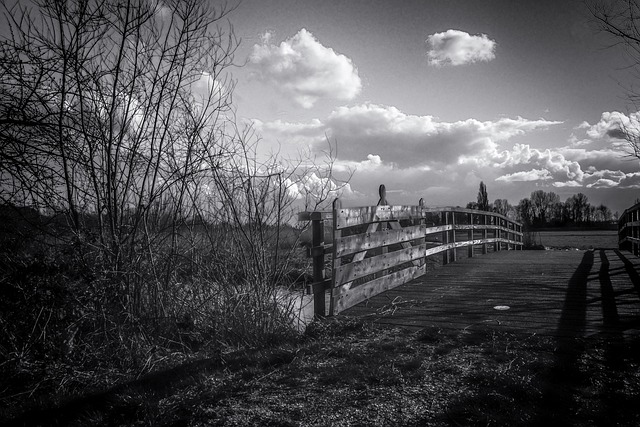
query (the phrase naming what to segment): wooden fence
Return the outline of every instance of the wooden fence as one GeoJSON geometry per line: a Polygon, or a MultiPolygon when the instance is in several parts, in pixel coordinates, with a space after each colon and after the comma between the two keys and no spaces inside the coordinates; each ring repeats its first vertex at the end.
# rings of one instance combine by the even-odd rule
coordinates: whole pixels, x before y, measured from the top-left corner
{"type": "Polygon", "coordinates": [[[380,200],[377,206],[343,208],[340,199],[335,200],[331,211],[301,212],[298,220],[311,222],[312,240],[308,254],[313,260],[314,283],[309,287],[314,296],[314,311],[316,316],[334,315],[377,294],[408,282],[425,274],[427,259],[441,253],[443,265],[455,261],[461,250],[471,257],[478,252],[522,249],[522,225],[502,215],[491,212],[458,208],[431,208],[424,206],[422,198],[416,206],[392,206],[387,203],[384,185],[380,185],[380,200]],[[325,305],[327,295],[329,300],[328,314],[325,305]]]}
{"type": "Polygon", "coordinates": [[[634,255],[639,256],[640,254],[640,203],[638,203],[633,206],[625,210],[618,220],[618,230],[619,248],[625,250],[631,251],[634,255]]]}

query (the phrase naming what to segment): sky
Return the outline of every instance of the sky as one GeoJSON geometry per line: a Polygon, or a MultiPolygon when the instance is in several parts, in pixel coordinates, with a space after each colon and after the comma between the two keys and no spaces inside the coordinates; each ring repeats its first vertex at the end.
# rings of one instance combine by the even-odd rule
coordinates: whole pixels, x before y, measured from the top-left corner
{"type": "MultiPolygon", "coordinates": [[[[328,150],[333,154],[333,178],[336,183],[350,178],[339,194],[345,207],[376,204],[379,184],[385,184],[390,204],[417,204],[422,197],[428,206],[463,206],[476,199],[480,181],[486,184],[490,200],[507,198],[513,205],[536,190],[553,191],[563,200],[582,191],[594,206],[603,203],[619,213],[640,197],[640,161],[629,154],[629,147],[621,137],[620,126],[640,127],[640,113],[628,102],[627,89],[636,83],[625,51],[597,28],[584,0],[393,0],[227,0],[233,11],[227,16],[240,43],[231,72],[236,83],[233,95],[237,118],[254,129],[261,155],[276,152],[283,158],[294,158],[306,153],[322,165],[328,150]]],[[[290,188],[292,196],[323,182],[324,177],[314,175],[290,188]]]]}
{"type": "Polygon", "coordinates": [[[625,91],[633,82],[627,55],[605,34],[598,31],[583,1],[467,1],[435,0],[423,1],[243,0],[229,18],[241,42],[235,61],[242,66],[232,70],[237,83],[234,95],[238,116],[252,124],[260,138],[261,150],[276,150],[285,157],[305,149],[319,155],[331,145],[336,155],[334,169],[336,179],[354,173],[341,196],[345,206],[376,204],[378,184],[385,184],[391,204],[416,204],[422,196],[429,206],[460,205],[476,200],[480,180],[486,184],[490,200],[505,198],[514,204],[535,190],[554,191],[562,200],[581,191],[594,205],[603,203],[620,213],[640,196],[640,162],[628,156],[628,147],[619,137],[620,124],[633,123],[637,113],[630,107],[625,91]]]}

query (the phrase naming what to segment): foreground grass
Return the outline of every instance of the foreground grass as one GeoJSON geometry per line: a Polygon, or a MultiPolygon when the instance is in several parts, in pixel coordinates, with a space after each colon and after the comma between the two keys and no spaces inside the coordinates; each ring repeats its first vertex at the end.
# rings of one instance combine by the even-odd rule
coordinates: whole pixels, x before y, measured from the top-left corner
{"type": "Polygon", "coordinates": [[[488,330],[449,330],[427,329],[417,332],[395,329],[383,329],[351,318],[314,323],[304,336],[272,348],[228,351],[212,357],[183,362],[175,366],[101,391],[72,398],[68,396],[45,401],[5,423],[11,425],[95,425],[150,426],[269,425],[273,426],[444,425],[640,425],[640,350],[637,339],[611,341],[600,337],[585,340],[563,339],[488,330]]]}

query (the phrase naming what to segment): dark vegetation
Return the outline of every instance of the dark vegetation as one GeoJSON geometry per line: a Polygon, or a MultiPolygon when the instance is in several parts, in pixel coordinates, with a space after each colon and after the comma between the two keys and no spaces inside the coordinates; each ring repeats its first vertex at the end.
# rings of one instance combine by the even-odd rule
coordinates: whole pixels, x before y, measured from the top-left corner
{"type": "Polygon", "coordinates": [[[308,265],[299,241],[302,228],[294,228],[297,210],[318,208],[341,187],[332,174],[332,156],[311,159],[304,152],[296,159],[259,155],[254,129],[235,120],[232,99],[234,82],[229,73],[238,43],[228,19],[234,7],[202,0],[167,1],[127,0],[35,0],[31,2],[2,2],[1,26],[7,29],[0,40],[0,409],[4,420],[50,396],[60,401],[94,390],[111,387],[190,360],[215,358],[231,349],[274,345],[295,335],[292,320],[297,308],[287,292],[302,288],[308,265]]]}
{"type": "Polygon", "coordinates": [[[477,202],[469,202],[466,207],[472,209],[476,209],[496,212],[521,222],[526,229],[563,228],[580,229],[615,229],[618,213],[612,214],[611,210],[603,204],[596,206],[590,204],[587,196],[581,193],[570,196],[563,203],[557,194],[540,190],[533,191],[529,198],[524,198],[515,206],[511,205],[507,199],[496,199],[493,203],[489,203],[486,185],[481,181],[478,194],[477,202]]]}
{"type": "Polygon", "coordinates": [[[488,425],[638,425],[640,413],[634,403],[640,394],[639,363],[637,341],[609,341],[596,338],[577,340],[571,346],[560,345],[556,339],[545,336],[476,329],[450,330],[427,328],[415,333],[400,329],[385,329],[347,318],[312,324],[305,335],[274,347],[250,350],[228,351],[214,357],[184,364],[111,387],[103,383],[100,392],[78,398],[59,399],[56,407],[22,413],[8,425],[66,425],[70,426],[127,425],[169,426],[180,425],[273,425],[284,426],[307,425],[410,425],[431,426],[488,425]]]}

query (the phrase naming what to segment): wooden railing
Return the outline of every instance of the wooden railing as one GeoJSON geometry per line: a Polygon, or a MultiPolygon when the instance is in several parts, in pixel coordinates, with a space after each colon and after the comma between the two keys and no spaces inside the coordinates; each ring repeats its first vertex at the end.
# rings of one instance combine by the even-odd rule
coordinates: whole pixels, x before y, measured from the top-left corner
{"type": "Polygon", "coordinates": [[[314,282],[308,291],[314,294],[314,309],[316,316],[334,315],[377,294],[408,282],[425,274],[427,258],[442,254],[442,264],[456,261],[461,249],[470,257],[479,252],[522,249],[522,225],[502,215],[491,212],[458,208],[431,208],[424,206],[422,198],[416,206],[392,206],[387,203],[384,186],[380,185],[380,203],[376,206],[343,208],[340,199],[335,200],[331,211],[301,212],[298,220],[311,222],[312,239],[308,254],[313,260],[313,272],[314,282]],[[330,232],[326,240],[326,227],[330,232]]]}
{"type": "Polygon", "coordinates": [[[619,249],[628,250],[638,257],[640,254],[640,203],[638,203],[633,206],[625,210],[618,220],[618,231],[619,249]]]}

